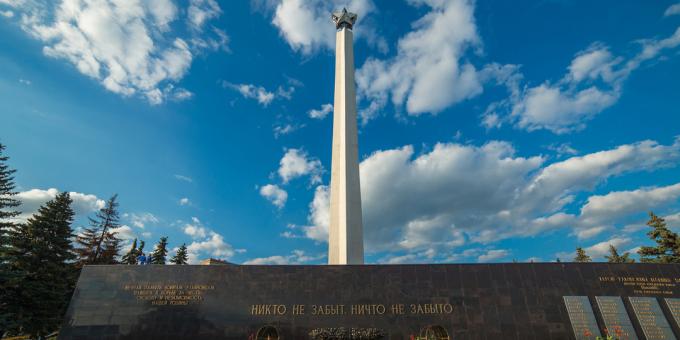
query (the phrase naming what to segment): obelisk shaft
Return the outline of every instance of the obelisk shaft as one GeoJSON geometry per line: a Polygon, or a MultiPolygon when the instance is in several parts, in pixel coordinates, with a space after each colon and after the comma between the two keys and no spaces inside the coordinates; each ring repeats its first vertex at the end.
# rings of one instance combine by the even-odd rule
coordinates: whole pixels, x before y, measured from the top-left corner
{"type": "Polygon", "coordinates": [[[329,255],[328,264],[364,264],[362,215],[358,155],[357,116],[354,71],[353,44],[353,36],[351,28],[343,27],[337,30],[336,39],[335,92],[334,97],[333,132],[332,161],[330,203],[329,255]]]}

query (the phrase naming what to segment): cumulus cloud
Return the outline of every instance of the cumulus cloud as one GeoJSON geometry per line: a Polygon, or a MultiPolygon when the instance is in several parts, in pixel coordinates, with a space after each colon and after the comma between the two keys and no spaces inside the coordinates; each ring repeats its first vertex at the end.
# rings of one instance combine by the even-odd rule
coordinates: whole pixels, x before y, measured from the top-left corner
{"type": "Polygon", "coordinates": [[[309,54],[322,49],[333,50],[335,45],[335,28],[330,20],[330,13],[345,6],[351,11],[358,14],[357,28],[354,33],[358,39],[363,39],[371,46],[375,47],[382,52],[386,52],[388,48],[385,39],[381,37],[370,19],[371,15],[377,11],[372,0],[350,0],[349,2],[340,0],[327,1],[321,0],[283,0],[278,2],[266,1],[259,7],[272,14],[272,24],[278,29],[280,34],[291,48],[304,54],[309,54]]]}
{"type": "Polygon", "coordinates": [[[323,167],[319,159],[309,157],[304,150],[291,148],[286,151],[280,162],[278,173],[284,183],[288,183],[291,180],[299,177],[306,176],[310,176],[310,183],[317,184],[321,182],[321,175],[323,171],[323,167]]]}
{"type": "Polygon", "coordinates": [[[272,184],[268,184],[261,187],[259,192],[261,196],[265,198],[278,208],[280,209],[284,207],[287,200],[288,196],[287,192],[276,185],[272,184]]]}
{"type": "Polygon", "coordinates": [[[298,264],[302,264],[320,260],[326,256],[322,255],[311,256],[307,254],[302,250],[293,250],[290,255],[283,256],[281,255],[277,255],[266,257],[250,259],[242,264],[247,265],[279,265],[298,264]]]}
{"type": "Polygon", "coordinates": [[[586,204],[580,209],[579,224],[587,231],[592,227],[600,229],[614,221],[626,216],[643,211],[648,211],[654,208],[677,202],[680,197],[680,183],[662,187],[648,188],[626,191],[619,191],[611,192],[605,195],[594,195],[589,197],[586,204]]]}
{"type": "Polygon", "coordinates": [[[474,2],[465,0],[441,1],[418,0],[409,2],[418,6],[427,5],[431,10],[412,25],[414,29],[399,40],[397,53],[395,57],[385,60],[369,58],[357,72],[356,78],[360,97],[369,101],[368,107],[359,112],[364,122],[376,116],[389,100],[398,108],[405,104],[407,112],[412,115],[419,115],[427,112],[436,113],[455,103],[476,96],[482,92],[482,78],[475,66],[462,58],[468,50],[481,47],[481,43],[477,30],[474,17],[474,2]]]}
{"type": "MultiPolygon", "coordinates": [[[[586,254],[590,256],[593,260],[599,260],[603,259],[605,255],[608,255],[610,245],[612,245],[618,249],[621,249],[627,246],[632,242],[632,238],[621,236],[615,236],[609,240],[600,242],[588,247],[584,248],[586,254]]],[[[561,252],[556,254],[557,257],[567,262],[572,261],[575,256],[575,252],[561,252]]]]}
{"type": "Polygon", "coordinates": [[[191,203],[189,199],[190,198],[184,197],[180,199],[178,203],[180,204],[178,205],[185,206],[190,205],[191,203]]]}
{"type": "Polygon", "coordinates": [[[190,223],[185,223],[182,227],[184,233],[192,238],[194,241],[187,245],[189,263],[194,264],[198,263],[201,257],[209,257],[221,259],[227,259],[231,257],[237,252],[242,252],[246,250],[234,249],[231,245],[225,242],[223,236],[204,226],[200,220],[193,216],[190,223]]]}
{"type": "MultiPolygon", "coordinates": [[[[55,188],[51,188],[46,190],[40,189],[33,189],[21,192],[16,195],[16,198],[21,202],[21,206],[17,208],[22,214],[16,218],[19,221],[24,221],[35,213],[39,207],[48,201],[54,199],[59,192],[59,190],[55,188]]],[[[98,210],[104,207],[105,201],[94,195],[75,192],[69,192],[71,198],[73,202],[72,207],[77,216],[82,217],[98,210]]]]}
{"type": "MultiPolygon", "coordinates": [[[[680,157],[680,138],[670,145],[661,145],[652,141],[644,141],[550,163],[543,156],[525,157],[517,156],[514,147],[506,142],[492,141],[480,146],[445,143],[436,144],[432,151],[417,155],[411,146],[374,152],[360,164],[366,248],[378,253],[383,251],[416,253],[428,250],[437,250],[445,254],[453,248],[472,243],[488,243],[512,237],[527,237],[562,228],[571,228],[587,237],[586,225],[596,227],[600,225],[589,220],[594,214],[595,202],[603,200],[595,197],[585,205],[582,216],[569,213],[569,207],[574,201],[577,194],[590,192],[609,178],[639,171],[651,171],[663,167],[676,166],[680,157]]],[[[319,242],[327,242],[328,232],[328,187],[318,186],[310,206],[309,226],[301,227],[302,235],[319,242]]],[[[634,200],[626,200],[610,207],[617,207],[648,199],[645,209],[655,207],[676,197],[676,186],[641,190],[634,200]]]]}
{"type": "Polygon", "coordinates": [[[509,87],[511,95],[508,99],[490,104],[482,118],[482,124],[488,128],[499,127],[504,121],[512,123],[517,127],[531,131],[545,129],[557,134],[568,133],[584,129],[587,122],[595,116],[616,103],[622,95],[623,85],[633,71],[639,68],[646,61],[657,60],[664,51],[676,48],[680,43],[680,27],[670,37],[663,39],[647,39],[639,42],[640,50],[633,57],[627,58],[614,56],[606,45],[597,42],[575,55],[562,79],[556,82],[547,81],[537,86],[520,88],[516,83],[509,87]]]}
{"type": "Polygon", "coordinates": [[[327,104],[323,104],[320,109],[313,109],[309,111],[308,112],[309,117],[315,119],[324,119],[327,115],[333,111],[333,105],[329,103],[327,104]]]}
{"type": "MultiPolygon", "coordinates": [[[[55,2],[37,0],[15,3],[14,7],[21,12],[21,25],[24,30],[44,44],[43,53],[48,56],[69,61],[83,74],[97,80],[108,90],[124,96],[140,94],[153,104],[162,103],[167,97],[177,100],[188,99],[190,92],[174,86],[187,72],[194,56],[192,52],[202,49],[191,42],[197,39],[204,41],[211,38],[203,38],[200,30],[185,36],[171,30],[171,24],[179,19],[181,11],[171,0],[142,1],[134,0],[125,2],[106,0],[61,1],[55,2]]],[[[217,6],[213,0],[207,1],[192,0],[188,12],[192,23],[200,17],[192,8],[201,3],[211,3],[217,6]]],[[[203,21],[216,17],[216,15],[203,15],[203,21]]]]}

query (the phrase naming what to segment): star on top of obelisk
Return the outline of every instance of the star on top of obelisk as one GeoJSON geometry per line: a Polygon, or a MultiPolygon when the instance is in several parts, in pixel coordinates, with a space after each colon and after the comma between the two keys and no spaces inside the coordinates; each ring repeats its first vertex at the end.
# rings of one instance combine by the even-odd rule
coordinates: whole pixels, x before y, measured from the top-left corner
{"type": "Polygon", "coordinates": [[[343,8],[342,11],[336,11],[332,13],[331,17],[332,21],[336,24],[336,29],[340,29],[346,27],[351,30],[353,26],[357,19],[357,14],[348,12],[346,8],[343,8]]]}

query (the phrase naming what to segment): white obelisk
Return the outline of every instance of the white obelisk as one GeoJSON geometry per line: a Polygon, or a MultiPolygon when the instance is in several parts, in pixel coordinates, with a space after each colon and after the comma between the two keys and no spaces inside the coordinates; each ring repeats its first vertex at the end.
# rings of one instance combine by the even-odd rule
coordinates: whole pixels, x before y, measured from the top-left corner
{"type": "Polygon", "coordinates": [[[364,264],[362,213],[358,157],[357,115],[354,73],[353,42],[352,28],[357,18],[356,14],[350,13],[345,9],[332,13],[332,19],[336,25],[336,52],[333,127],[332,162],[330,200],[330,220],[328,264],[364,264]]]}

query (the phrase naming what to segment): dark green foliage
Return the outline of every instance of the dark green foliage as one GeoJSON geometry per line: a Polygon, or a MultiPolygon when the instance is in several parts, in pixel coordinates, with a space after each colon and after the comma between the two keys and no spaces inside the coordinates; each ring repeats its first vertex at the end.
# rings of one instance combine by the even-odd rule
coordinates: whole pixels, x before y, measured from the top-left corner
{"type": "Polygon", "coordinates": [[[74,215],[71,205],[72,201],[68,193],[60,193],[52,200],[46,203],[24,224],[17,225],[14,231],[10,233],[11,249],[9,253],[10,270],[18,275],[12,279],[9,289],[12,296],[10,311],[15,322],[9,330],[37,336],[45,335],[59,328],[75,282],[75,274],[73,263],[75,256],[72,251],[71,239],[73,235],[71,225],[74,215]]]}
{"type": "Polygon", "coordinates": [[[137,245],[137,239],[135,238],[133,242],[129,251],[122,257],[121,262],[122,264],[126,264],[133,265],[137,264],[137,258],[138,254],[137,245]]]}
{"type": "Polygon", "coordinates": [[[2,335],[2,331],[8,327],[11,321],[8,304],[10,296],[8,288],[9,280],[14,279],[14,274],[9,270],[8,263],[9,241],[9,233],[13,228],[14,224],[9,219],[17,216],[21,213],[14,209],[21,204],[18,200],[14,198],[16,194],[13,175],[16,170],[11,169],[7,163],[9,158],[3,154],[5,146],[0,143],[0,335],[2,335]]]}
{"type": "Polygon", "coordinates": [[[576,250],[576,257],[574,258],[574,262],[592,262],[592,261],[591,257],[586,254],[585,250],[581,247],[577,247],[576,250]]]}
{"type": "Polygon", "coordinates": [[[167,247],[167,237],[161,237],[155,249],[152,253],[149,258],[149,264],[160,264],[164,265],[166,262],[166,257],[168,252],[167,247]]]}
{"type": "Polygon", "coordinates": [[[650,219],[646,224],[653,229],[647,233],[648,237],[657,243],[656,247],[642,246],[638,252],[641,262],[664,263],[680,263],[680,239],[677,234],[669,230],[664,219],[657,216],[652,212],[649,213],[650,219]]]}
{"type": "Polygon", "coordinates": [[[609,249],[609,251],[610,255],[604,257],[606,258],[608,262],[613,263],[634,263],[635,261],[636,260],[630,258],[630,253],[626,252],[622,255],[619,254],[617,248],[613,245],[610,244],[609,249]]]}
{"type": "Polygon", "coordinates": [[[178,265],[183,265],[187,264],[188,258],[188,256],[186,244],[182,244],[182,246],[178,248],[178,249],[176,253],[173,257],[172,256],[171,263],[178,265]]]}
{"type": "Polygon", "coordinates": [[[120,249],[120,242],[114,229],[119,227],[119,216],[117,199],[117,195],[113,195],[106,203],[104,207],[97,212],[94,218],[89,218],[89,227],[84,229],[80,234],[76,236],[76,242],[78,246],[75,250],[78,256],[78,266],[89,264],[116,264],[120,249]]]}

